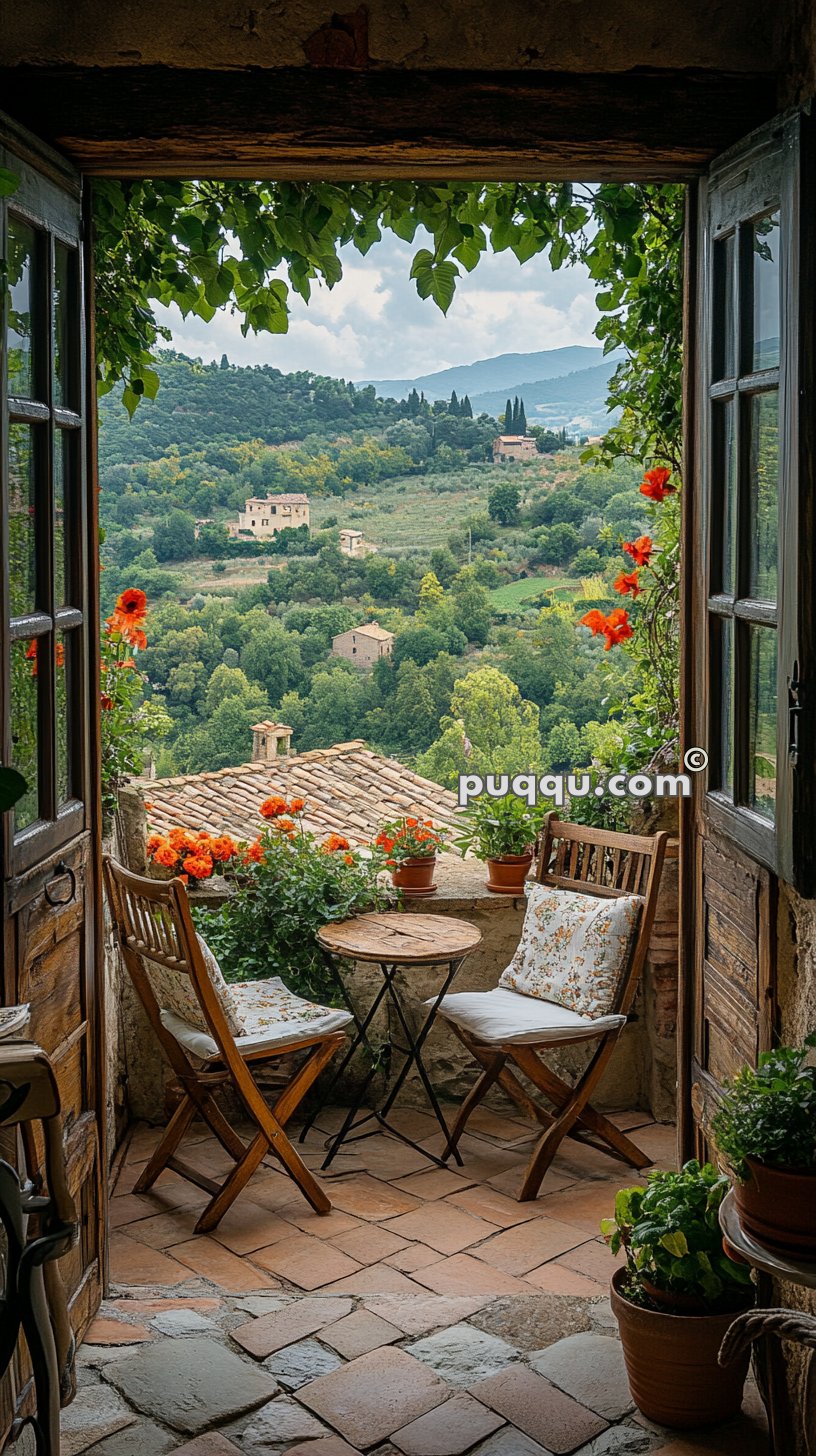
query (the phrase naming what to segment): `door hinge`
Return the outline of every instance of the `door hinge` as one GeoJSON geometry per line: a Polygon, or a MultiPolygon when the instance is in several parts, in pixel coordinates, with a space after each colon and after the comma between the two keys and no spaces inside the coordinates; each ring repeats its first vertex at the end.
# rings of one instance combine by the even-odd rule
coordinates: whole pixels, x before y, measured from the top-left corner
{"type": "Polygon", "coordinates": [[[795,660],[788,682],[788,756],[792,766],[796,767],[799,754],[799,723],[803,705],[801,700],[802,692],[798,660],[795,660]]]}

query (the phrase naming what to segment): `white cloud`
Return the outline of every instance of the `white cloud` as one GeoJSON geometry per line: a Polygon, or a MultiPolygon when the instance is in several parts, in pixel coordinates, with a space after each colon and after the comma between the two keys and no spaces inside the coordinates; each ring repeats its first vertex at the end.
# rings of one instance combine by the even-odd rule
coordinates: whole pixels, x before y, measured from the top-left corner
{"type": "Polygon", "coordinates": [[[409,275],[411,256],[424,242],[419,237],[412,246],[388,235],[363,258],[350,247],[343,251],[344,276],[332,290],[315,284],[309,305],[292,294],[289,332],[285,335],[240,335],[240,318],[222,309],[209,324],[157,306],[157,316],[172,329],[174,348],[209,361],[226,352],[233,364],[271,364],[286,372],[303,369],[350,378],[407,378],[510,351],[522,352],[597,342],[592,334],[597,318],[593,286],[584,268],[561,269],[554,274],[545,259],[536,258],[521,266],[510,252],[484,255],[475,272],[461,276],[447,318],[428,300],[421,300],[409,275]]]}

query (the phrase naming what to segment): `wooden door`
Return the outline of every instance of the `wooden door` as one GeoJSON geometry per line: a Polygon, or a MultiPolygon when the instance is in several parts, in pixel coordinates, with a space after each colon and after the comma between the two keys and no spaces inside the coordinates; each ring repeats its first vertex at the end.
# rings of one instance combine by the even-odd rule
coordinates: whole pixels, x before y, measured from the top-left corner
{"type": "MultiPolygon", "coordinates": [[[[99,819],[95,741],[98,665],[97,548],[87,452],[86,322],[80,178],[65,164],[11,124],[0,127],[0,168],[13,179],[0,205],[0,257],[4,265],[0,394],[0,525],[3,558],[0,691],[2,761],[21,770],[28,787],[15,809],[2,816],[3,966],[2,992],[5,1003],[31,1002],[31,1035],[53,1058],[61,1095],[69,1183],[81,1220],[78,1244],[62,1262],[76,1332],[80,1335],[100,1299],[103,1260],[102,1099],[98,993],[95,973],[99,819]]],[[[1,1396],[0,1440],[25,1392],[27,1372],[21,1364],[1,1396]]]]}
{"type": "Polygon", "coordinates": [[[685,507],[685,745],[706,748],[709,767],[695,778],[695,795],[685,818],[682,925],[685,1010],[683,1035],[685,1152],[704,1151],[706,1119],[723,1081],[773,1042],[776,1023],[775,945],[777,888],[780,878],[812,894],[814,845],[813,638],[813,246],[804,244],[811,203],[811,126],[797,113],[766,126],[718,160],[692,199],[690,305],[688,310],[687,491],[685,507]]]}

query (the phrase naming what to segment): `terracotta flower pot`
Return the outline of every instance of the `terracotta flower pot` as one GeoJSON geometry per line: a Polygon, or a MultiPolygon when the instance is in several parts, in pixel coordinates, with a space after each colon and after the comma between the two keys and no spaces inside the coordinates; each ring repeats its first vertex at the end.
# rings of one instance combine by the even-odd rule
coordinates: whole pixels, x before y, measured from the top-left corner
{"type": "Polygon", "coordinates": [[[612,1279],[611,1306],[619,1326],[630,1390],[636,1405],[647,1418],[665,1426],[680,1428],[702,1426],[734,1417],[740,1410],[749,1361],[749,1351],[727,1367],[718,1366],[718,1353],[724,1335],[739,1311],[711,1314],[682,1314],[645,1309],[631,1302],[621,1290],[627,1270],[619,1268],[612,1279]]]}
{"type": "Polygon", "coordinates": [[[751,1175],[745,1183],[735,1183],[734,1193],[740,1220],[746,1232],[762,1244],[795,1253],[804,1258],[816,1259],[816,1172],[781,1170],[746,1158],[751,1175]]]}
{"type": "Polygon", "coordinates": [[[436,886],[433,882],[436,863],[436,854],[406,859],[395,865],[391,872],[393,884],[400,889],[405,897],[418,897],[431,895],[436,892],[436,886]]]}
{"type": "Polygon", "coordinates": [[[505,855],[495,858],[488,858],[486,862],[488,869],[487,888],[494,892],[518,896],[524,895],[525,881],[533,859],[532,850],[522,855],[505,855]]]}

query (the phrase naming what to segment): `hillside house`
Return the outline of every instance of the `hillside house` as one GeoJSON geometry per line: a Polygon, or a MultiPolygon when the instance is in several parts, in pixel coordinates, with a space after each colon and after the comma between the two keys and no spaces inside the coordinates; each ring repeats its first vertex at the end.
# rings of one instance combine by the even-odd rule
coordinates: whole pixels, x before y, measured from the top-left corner
{"type": "Polygon", "coordinates": [[[332,639],[332,654],[343,658],[365,668],[372,667],[380,658],[390,656],[393,650],[394,634],[380,627],[378,623],[372,621],[337,635],[332,639]]]}
{"type": "Polygon", "coordinates": [[[537,453],[536,441],[534,437],[525,435],[501,435],[493,441],[493,463],[498,464],[510,461],[521,461],[534,459],[537,453]]]}
{"type": "Polygon", "coordinates": [[[244,510],[239,512],[238,521],[228,523],[228,533],[232,538],[247,537],[258,539],[270,539],[286,528],[297,528],[310,525],[310,508],[308,495],[300,493],[289,493],[271,496],[251,498],[246,501],[244,510]]]}
{"type": "Polygon", "coordinates": [[[359,557],[365,555],[365,542],[361,531],[348,528],[340,529],[339,535],[340,551],[350,557],[359,557]]]}

